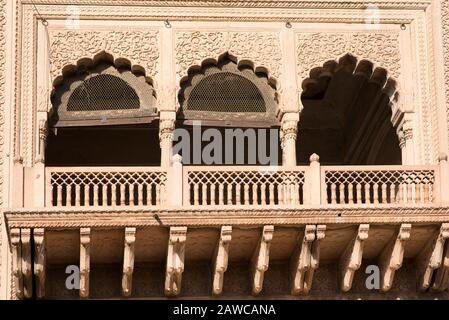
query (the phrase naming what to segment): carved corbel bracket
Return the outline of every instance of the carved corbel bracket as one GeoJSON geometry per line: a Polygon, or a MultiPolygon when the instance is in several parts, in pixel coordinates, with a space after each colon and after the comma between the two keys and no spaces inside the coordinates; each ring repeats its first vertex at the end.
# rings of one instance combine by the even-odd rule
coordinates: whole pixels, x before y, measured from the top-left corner
{"type": "Polygon", "coordinates": [[[229,248],[232,237],[232,226],[222,226],[221,228],[220,237],[218,241],[217,247],[215,251],[214,260],[213,267],[214,265],[213,274],[213,295],[218,295],[222,293],[223,287],[224,273],[226,272],[228,265],[228,260],[229,248]]]}
{"type": "Polygon", "coordinates": [[[436,291],[444,291],[448,289],[449,287],[449,242],[447,241],[446,240],[445,252],[443,258],[442,265],[437,271],[432,289],[436,291]]]}
{"type": "Polygon", "coordinates": [[[306,272],[305,280],[304,285],[304,294],[308,294],[312,287],[313,278],[315,270],[317,270],[319,266],[320,252],[320,241],[324,239],[325,237],[326,225],[317,225],[315,239],[312,245],[310,268],[306,272]]]}
{"type": "Polygon", "coordinates": [[[184,270],[185,244],[187,235],[187,227],[171,227],[168,245],[167,262],[166,268],[165,291],[166,296],[175,296],[180,294],[181,288],[182,274],[184,270]]]}
{"type": "Polygon", "coordinates": [[[128,227],[125,229],[124,252],[123,272],[122,281],[122,292],[123,296],[128,297],[131,295],[132,289],[132,280],[134,268],[134,252],[136,236],[136,227],[128,227]]]}
{"type": "Polygon", "coordinates": [[[91,232],[91,228],[81,228],[80,231],[80,291],[79,293],[81,298],[89,298],[89,285],[90,263],[90,252],[91,232]]]}
{"type": "Polygon", "coordinates": [[[45,289],[46,267],[46,252],[45,235],[45,231],[43,228],[33,229],[34,243],[35,248],[34,265],[34,272],[36,279],[36,294],[38,298],[45,298],[45,289]]]}
{"type": "Polygon", "coordinates": [[[387,245],[384,249],[379,258],[379,262],[381,277],[381,290],[385,292],[390,290],[392,286],[395,274],[395,273],[402,265],[406,241],[410,239],[411,224],[401,224],[400,228],[396,235],[387,245]]]}
{"type": "Polygon", "coordinates": [[[417,264],[419,281],[418,284],[419,289],[423,291],[428,289],[430,287],[434,271],[440,267],[442,263],[443,259],[443,254],[444,246],[446,241],[449,237],[449,223],[443,223],[441,226],[439,231],[434,235],[433,239],[420,253],[417,258],[418,259],[417,264]]]}
{"type": "Polygon", "coordinates": [[[21,229],[21,233],[22,255],[22,267],[23,283],[23,292],[25,298],[32,298],[33,294],[32,266],[31,247],[31,229],[21,229]]]}
{"type": "Polygon", "coordinates": [[[252,258],[252,278],[253,282],[252,287],[252,292],[254,296],[260,293],[263,287],[264,275],[265,271],[268,269],[269,263],[269,259],[270,247],[274,232],[274,226],[270,225],[262,227],[263,229],[261,237],[252,258]]]}
{"type": "Polygon", "coordinates": [[[22,267],[21,244],[20,229],[16,228],[12,228],[10,232],[11,247],[12,253],[12,273],[14,284],[15,290],[15,294],[18,299],[23,299],[23,284],[22,267]]]}
{"type": "Polygon", "coordinates": [[[369,226],[368,224],[361,224],[359,227],[354,239],[352,240],[346,248],[341,258],[340,263],[341,285],[341,289],[343,292],[347,292],[351,289],[355,272],[360,268],[362,262],[364,243],[364,241],[368,238],[369,226]]]}
{"type": "Polygon", "coordinates": [[[292,286],[291,291],[292,295],[298,295],[304,292],[304,286],[305,276],[307,271],[311,266],[311,252],[312,244],[315,239],[316,235],[316,225],[306,225],[303,238],[298,240],[298,245],[296,251],[293,256],[291,263],[291,276],[292,286]]]}

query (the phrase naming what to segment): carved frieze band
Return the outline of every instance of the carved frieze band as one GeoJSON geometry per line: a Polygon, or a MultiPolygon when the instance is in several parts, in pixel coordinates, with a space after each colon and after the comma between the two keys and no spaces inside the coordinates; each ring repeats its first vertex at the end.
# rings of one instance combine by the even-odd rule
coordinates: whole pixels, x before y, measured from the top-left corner
{"type": "MultiPolygon", "coordinates": [[[[0,0],[0,207],[3,203],[3,172],[4,154],[3,150],[4,142],[4,135],[3,131],[4,127],[4,114],[5,92],[5,74],[6,46],[6,35],[5,33],[6,15],[5,9],[6,5],[6,0],[0,0]]],[[[2,239],[0,235],[0,270],[2,270],[2,259],[1,255],[2,251],[2,239]]],[[[0,218],[0,230],[2,225],[2,218],[0,218]]],[[[1,284],[1,277],[0,282],[1,284]]]]}
{"type": "Polygon", "coordinates": [[[126,58],[133,64],[138,65],[144,68],[147,76],[153,77],[158,73],[159,53],[159,33],[157,30],[109,31],[80,31],[69,30],[65,31],[56,31],[50,33],[50,49],[51,71],[52,79],[55,79],[60,74],[63,67],[67,65],[74,64],[81,58],[92,58],[98,53],[104,51],[113,55],[114,59],[121,58],[126,58]]]}
{"type": "MultiPolygon", "coordinates": [[[[443,30],[444,52],[445,61],[444,65],[445,77],[446,101],[446,107],[448,127],[449,129],[449,1],[442,1],[442,24],[443,30]]],[[[449,136],[449,130],[448,132],[448,138],[449,136]]]]}
{"type": "Polygon", "coordinates": [[[333,33],[313,32],[302,32],[296,34],[297,59],[298,69],[300,79],[306,79],[311,69],[322,66],[327,60],[335,60],[348,53],[356,56],[359,60],[363,59],[367,59],[388,70],[388,71],[393,78],[397,79],[401,72],[400,63],[399,32],[389,31],[376,32],[372,31],[362,31],[360,32],[337,32],[333,33]]]}
{"type": "MultiPolygon", "coordinates": [[[[212,3],[217,7],[239,7],[262,8],[285,8],[318,9],[325,9],[329,8],[336,9],[366,9],[366,2],[362,1],[308,1],[286,0],[251,0],[247,1],[229,0],[217,0],[212,3]]],[[[211,5],[210,0],[92,0],[88,1],[84,0],[57,0],[57,4],[85,4],[85,3],[101,5],[118,5],[123,6],[127,5],[144,6],[153,6],[160,7],[180,5],[187,7],[207,7],[211,5]]],[[[422,9],[431,3],[431,0],[397,0],[393,1],[381,0],[371,0],[370,4],[375,5],[379,8],[395,8],[422,9]]],[[[55,4],[55,0],[24,0],[23,3],[50,4],[55,4]]]]}
{"type": "Polygon", "coordinates": [[[213,31],[209,32],[197,31],[177,32],[175,36],[176,49],[176,71],[179,78],[186,76],[188,68],[195,65],[200,65],[203,60],[209,58],[217,59],[222,54],[226,52],[236,57],[240,60],[250,60],[257,66],[265,67],[268,71],[269,75],[279,79],[280,75],[282,54],[279,38],[279,34],[275,32],[253,32],[213,31]]]}

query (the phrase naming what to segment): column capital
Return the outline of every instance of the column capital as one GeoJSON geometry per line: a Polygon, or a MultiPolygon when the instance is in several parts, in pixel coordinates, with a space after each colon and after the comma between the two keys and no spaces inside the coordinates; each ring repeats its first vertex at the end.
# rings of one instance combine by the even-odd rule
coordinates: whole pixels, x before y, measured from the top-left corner
{"type": "Polygon", "coordinates": [[[173,132],[175,129],[175,120],[173,119],[161,119],[159,123],[159,135],[161,147],[163,147],[164,142],[171,142],[173,138],[173,132]]]}
{"type": "Polygon", "coordinates": [[[297,113],[285,113],[282,118],[281,122],[281,126],[280,137],[282,145],[284,145],[286,141],[291,139],[292,140],[296,141],[298,123],[299,121],[299,114],[297,113]]]}

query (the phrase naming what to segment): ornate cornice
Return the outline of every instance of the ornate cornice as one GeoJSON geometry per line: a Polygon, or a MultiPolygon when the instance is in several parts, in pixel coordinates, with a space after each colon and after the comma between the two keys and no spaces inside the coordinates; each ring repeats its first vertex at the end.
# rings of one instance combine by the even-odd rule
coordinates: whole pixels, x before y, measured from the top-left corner
{"type": "MultiPolygon", "coordinates": [[[[317,1],[309,0],[305,1],[297,0],[248,0],[244,1],[230,0],[137,0],[33,0],[21,0],[25,4],[29,4],[33,3],[40,4],[45,4],[96,5],[114,5],[157,6],[168,7],[166,6],[207,7],[213,6],[216,7],[232,7],[255,8],[290,8],[313,9],[323,9],[327,8],[342,9],[364,9],[367,5],[367,1],[353,0],[325,0],[317,1]]],[[[425,9],[433,0],[422,1],[410,0],[385,1],[387,0],[372,0],[368,3],[383,9],[425,9]]]]}
{"type": "MultiPolygon", "coordinates": [[[[249,11],[235,6],[211,7],[190,7],[182,4],[177,7],[139,6],[117,6],[90,3],[90,5],[79,5],[79,19],[84,20],[106,20],[161,21],[161,27],[166,19],[177,21],[218,21],[267,22],[272,21],[283,22],[287,21],[293,22],[366,23],[366,14],[360,11],[336,10],[330,5],[319,9],[275,8],[255,7],[249,11]]],[[[389,23],[393,24],[410,23],[415,19],[416,11],[406,11],[401,8],[387,10],[380,12],[379,23],[389,23]]],[[[66,6],[36,5],[41,16],[48,20],[57,19],[65,19],[70,17],[66,6]]],[[[25,4],[23,8],[29,8],[33,11],[35,7],[31,4],[25,4]]],[[[364,2],[360,0],[359,4],[364,2]]]]}
{"type": "Polygon", "coordinates": [[[259,225],[283,225],[368,223],[375,224],[426,223],[448,222],[449,206],[443,205],[414,206],[384,205],[362,207],[348,206],[330,206],[325,208],[308,206],[294,207],[266,207],[262,208],[244,207],[225,209],[192,207],[165,209],[159,207],[147,208],[140,207],[119,209],[105,208],[84,208],[76,210],[71,208],[27,209],[5,210],[4,213],[8,228],[29,228],[33,227],[48,228],[112,227],[167,226],[203,226],[240,225],[252,226],[259,225]]]}

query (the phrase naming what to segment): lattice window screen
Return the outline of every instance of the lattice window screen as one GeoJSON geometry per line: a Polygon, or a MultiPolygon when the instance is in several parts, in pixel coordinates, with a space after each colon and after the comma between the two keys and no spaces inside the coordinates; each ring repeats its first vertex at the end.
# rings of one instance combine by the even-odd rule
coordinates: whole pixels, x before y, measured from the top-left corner
{"type": "Polygon", "coordinates": [[[134,109],[138,109],[140,106],[139,98],[135,91],[123,80],[114,76],[106,74],[101,74],[83,81],[74,91],[68,100],[67,111],[92,111],[111,110],[134,109]]]}
{"type": "Polygon", "coordinates": [[[258,88],[249,80],[239,75],[228,72],[223,72],[210,75],[204,78],[192,91],[187,103],[187,110],[207,111],[218,112],[266,112],[266,108],[264,99],[258,88]]]}

